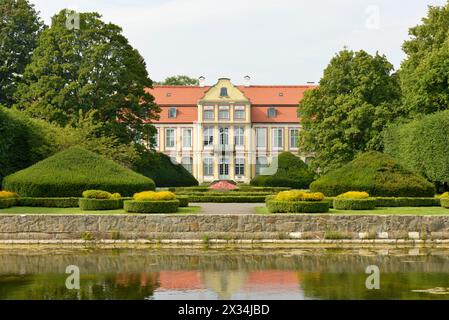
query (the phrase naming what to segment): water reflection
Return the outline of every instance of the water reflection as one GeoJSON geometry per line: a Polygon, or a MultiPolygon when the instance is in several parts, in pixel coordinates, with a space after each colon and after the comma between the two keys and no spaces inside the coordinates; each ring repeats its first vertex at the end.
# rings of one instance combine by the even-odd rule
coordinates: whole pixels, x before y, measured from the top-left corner
{"type": "Polygon", "coordinates": [[[288,251],[219,251],[127,250],[79,250],[50,252],[44,251],[18,251],[6,250],[0,252],[0,299],[448,299],[449,295],[436,290],[425,291],[438,287],[449,288],[449,251],[423,251],[410,255],[409,251],[395,250],[387,254],[383,251],[343,251],[322,250],[288,251]],[[381,271],[381,290],[367,290],[365,286],[365,268],[369,265],[378,265],[381,271]],[[77,265],[81,272],[81,290],[68,290],[65,286],[66,277],[65,270],[68,265],[77,265]]]}

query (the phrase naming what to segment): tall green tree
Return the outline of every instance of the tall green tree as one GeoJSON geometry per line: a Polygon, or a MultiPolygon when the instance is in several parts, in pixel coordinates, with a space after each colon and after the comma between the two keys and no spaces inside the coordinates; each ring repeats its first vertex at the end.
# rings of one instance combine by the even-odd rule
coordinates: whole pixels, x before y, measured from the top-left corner
{"type": "Polygon", "coordinates": [[[382,150],[382,139],[381,132],[386,124],[403,114],[399,103],[400,95],[400,89],[397,77],[393,72],[393,65],[387,61],[386,57],[378,54],[373,56],[363,51],[354,52],[345,49],[334,56],[325,70],[318,87],[305,93],[299,107],[299,113],[303,129],[300,134],[300,148],[303,153],[314,153],[315,157],[313,164],[323,172],[330,170],[352,160],[357,153],[372,150],[382,150]]]}
{"type": "Polygon", "coordinates": [[[186,75],[178,75],[174,76],[168,77],[163,81],[158,83],[158,84],[165,85],[173,85],[190,86],[194,86],[199,84],[199,80],[194,78],[192,78],[186,75]]]}
{"type": "Polygon", "coordinates": [[[25,0],[0,0],[0,104],[6,106],[10,106],[15,102],[13,97],[18,85],[21,81],[25,68],[31,60],[31,55],[37,44],[38,35],[42,30],[44,26],[32,4],[25,0]]]}
{"type": "Polygon", "coordinates": [[[154,102],[154,97],[145,90],[153,85],[149,77],[144,60],[137,50],[132,47],[123,35],[120,27],[111,23],[104,23],[98,13],[79,13],[79,28],[69,22],[78,14],[64,9],[52,18],[52,26],[43,31],[39,39],[38,45],[33,54],[32,60],[25,70],[24,77],[25,83],[19,86],[17,106],[32,116],[65,126],[70,123],[77,123],[81,114],[86,114],[91,110],[96,110],[94,121],[104,124],[102,134],[111,135],[126,143],[135,140],[143,133],[149,131],[154,134],[155,127],[145,124],[145,120],[156,119],[160,110],[154,102]]]}
{"type": "Polygon", "coordinates": [[[409,33],[412,38],[404,42],[403,49],[407,56],[401,66],[400,75],[404,104],[411,116],[418,114],[427,114],[443,110],[449,109],[449,2],[444,6],[430,6],[427,16],[423,19],[421,24],[410,29],[409,33]]]}

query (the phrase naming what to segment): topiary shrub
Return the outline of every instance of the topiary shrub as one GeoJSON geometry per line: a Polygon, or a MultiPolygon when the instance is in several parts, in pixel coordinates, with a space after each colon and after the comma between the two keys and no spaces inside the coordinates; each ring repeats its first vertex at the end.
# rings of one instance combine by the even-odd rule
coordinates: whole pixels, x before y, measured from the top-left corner
{"type": "Polygon", "coordinates": [[[433,184],[429,182],[424,178],[406,169],[390,156],[377,152],[369,152],[359,156],[354,160],[340,168],[330,172],[317,180],[310,185],[310,189],[315,192],[321,192],[328,196],[335,196],[353,190],[359,190],[367,192],[372,196],[377,197],[433,197],[435,193],[435,188],[433,184]]]}
{"type": "Polygon", "coordinates": [[[175,200],[177,196],[173,193],[169,191],[161,191],[157,192],[151,191],[146,191],[134,194],[133,199],[137,201],[156,201],[171,200],[175,200]]]}
{"type": "Polygon", "coordinates": [[[325,201],[284,201],[268,200],[266,203],[268,211],[271,213],[325,213],[329,211],[329,203],[325,201]]]}
{"type": "Polygon", "coordinates": [[[324,198],[324,194],[320,193],[310,193],[298,190],[292,190],[290,191],[283,191],[277,194],[275,198],[273,198],[277,201],[323,201],[325,197],[324,198]]]}
{"type": "Polygon", "coordinates": [[[12,207],[12,206],[16,205],[17,201],[17,194],[13,192],[5,191],[0,191],[0,209],[12,207]]]}
{"type": "Polygon", "coordinates": [[[335,198],[333,202],[333,208],[339,210],[374,210],[376,207],[376,199],[353,199],[339,198],[335,198]]]}
{"type": "Polygon", "coordinates": [[[129,200],[124,202],[124,210],[129,213],[176,213],[180,204],[179,200],[152,201],[139,201],[129,200]]]}
{"type": "Polygon", "coordinates": [[[300,189],[303,188],[308,188],[310,183],[313,181],[315,175],[313,171],[298,157],[289,152],[284,152],[278,155],[278,167],[276,173],[273,175],[260,175],[255,177],[251,180],[250,184],[254,186],[271,187],[288,187],[300,189]]]}
{"type": "Polygon", "coordinates": [[[180,204],[179,202],[179,207],[188,207],[189,205],[189,198],[188,196],[180,195],[176,195],[176,199],[179,200],[180,204]]]}
{"type": "Polygon", "coordinates": [[[155,188],[154,182],[150,179],[123,167],[94,153],[78,147],[73,147],[48,158],[24,170],[15,173],[5,178],[3,182],[3,188],[16,192],[25,197],[79,197],[85,189],[99,189],[111,192],[119,192],[126,196],[130,196],[135,193],[141,191],[155,188]]]}
{"type": "Polygon", "coordinates": [[[449,198],[442,198],[440,200],[442,208],[443,207],[449,209],[449,198]]]}
{"type": "Polygon", "coordinates": [[[18,199],[17,206],[34,207],[46,207],[67,208],[74,208],[79,206],[79,198],[70,197],[68,198],[38,198],[22,197],[18,199]]]}
{"type": "Polygon", "coordinates": [[[84,198],[80,198],[79,201],[79,208],[84,211],[106,210],[114,210],[122,208],[121,203],[119,199],[104,199],[84,198]]]}

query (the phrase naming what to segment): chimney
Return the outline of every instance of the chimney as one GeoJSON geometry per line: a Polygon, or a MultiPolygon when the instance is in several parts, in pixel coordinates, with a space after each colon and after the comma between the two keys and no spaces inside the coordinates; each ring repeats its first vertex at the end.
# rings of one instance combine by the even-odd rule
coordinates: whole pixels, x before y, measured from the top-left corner
{"type": "Polygon", "coordinates": [[[244,83],[245,87],[249,87],[250,85],[250,80],[251,80],[250,76],[246,75],[244,78],[244,83]]]}
{"type": "Polygon", "coordinates": [[[199,85],[200,87],[204,87],[205,85],[205,78],[204,76],[200,76],[198,80],[199,80],[199,85]]]}

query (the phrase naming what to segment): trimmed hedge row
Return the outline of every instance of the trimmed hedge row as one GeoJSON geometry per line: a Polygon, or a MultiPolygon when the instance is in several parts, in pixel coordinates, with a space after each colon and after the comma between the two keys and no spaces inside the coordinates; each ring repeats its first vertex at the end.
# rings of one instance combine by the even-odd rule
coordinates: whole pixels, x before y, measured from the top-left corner
{"type": "Polygon", "coordinates": [[[261,192],[252,193],[248,192],[243,192],[235,193],[237,192],[232,193],[226,192],[202,192],[204,193],[198,192],[190,193],[186,193],[180,192],[182,193],[178,193],[175,195],[192,196],[198,196],[196,197],[205,196],[228,196],[232,197],[239,196],[264,196],[273,195],[273,193],[261,192]]]}
{"type": "Polygon", "coordinates": [[[341,210],[373,210],[376,208],[377,200],[372,198],[368,199],[351,199],[335,198],[333,202],[333,205],[334,209],[341,210]]]}
{"type": "MultiPolygon", "coordinates": [[[[235,189],[226,191],[228,193],[271,193],[276,193],[282,191],[290,190],[292,188],[286,187],[265,187],[243,186],[239,186],[239,189],[235,189]]],[[[200,186],[198,187],[186,187],[168,188],[168,190],[177,193],[206,193],[204,192],[211,193],[220,193],[219,191],[215,191],[210,189],[206,186],[200,186]]]]}
{"type": "Polygon", "coordinates": [[[445,208],[449,209],[449,198],[441,198],[441,206],[445,208]]]}
{"type": "Polygon", "coordinates": [[[192,202],[196,202],[203,203],[207,202],[214,203],[264,203],[265,201],[266,196],[227,196],[229,195],[223,196],[210,196],[206,195],[204,196],[189,196],[189,201],[192,202]]]}
{"type": "Polygon", "coordinates": [[[8,208],[13,206],[16,205],[17,199],[15,198],[6,198],[4,199],[0,199],[0,209],[8,208]]]}
{"type": "Polygon", "coordinates": [[[270,213],[327,213],[329,210],[329,203],[325,201],[282,201],[269,200],[267,203],[267,207],[270,213]]]}
{"type": "Polygon", "coordinates": [[[72,197],[64,198],[40,198],[26,197],[22,197],[18,199],[17,206],[36,207],[46,207],[67,208],[71,208],[78,207],[79,198],[72,197]]]}
{"type": "Polygon", "coordinates": [[[151,201],[139,201],[129,200],[124,202],[124,208],[126,212],[133,213],[176,213],[178,209],[180,202],[179,200],[151,201]]]}
{"type": "Polygon", "coordinates": [[[95,210],[114,210],[119,209],[121,208],[121,204],[119,199],[100,199],[84,198],[80,198],[79,201],[79,208],[84,211],[90,210],[94,211],[95,210]]]}
{"type": "Polygon", "coordinates": [[[189,197],[184,195],[178,195],[177,194],[176,199],[179,200],[179,207],[188,207],[189,205],[189,197]]]}
{"type": "Polygon", "coordinates": [[[376,206],[379,207],[425,207],[440,206],[440,198],[418,198],[400,197],[396,198],[386,197],[376,197],[376,206]]]}

